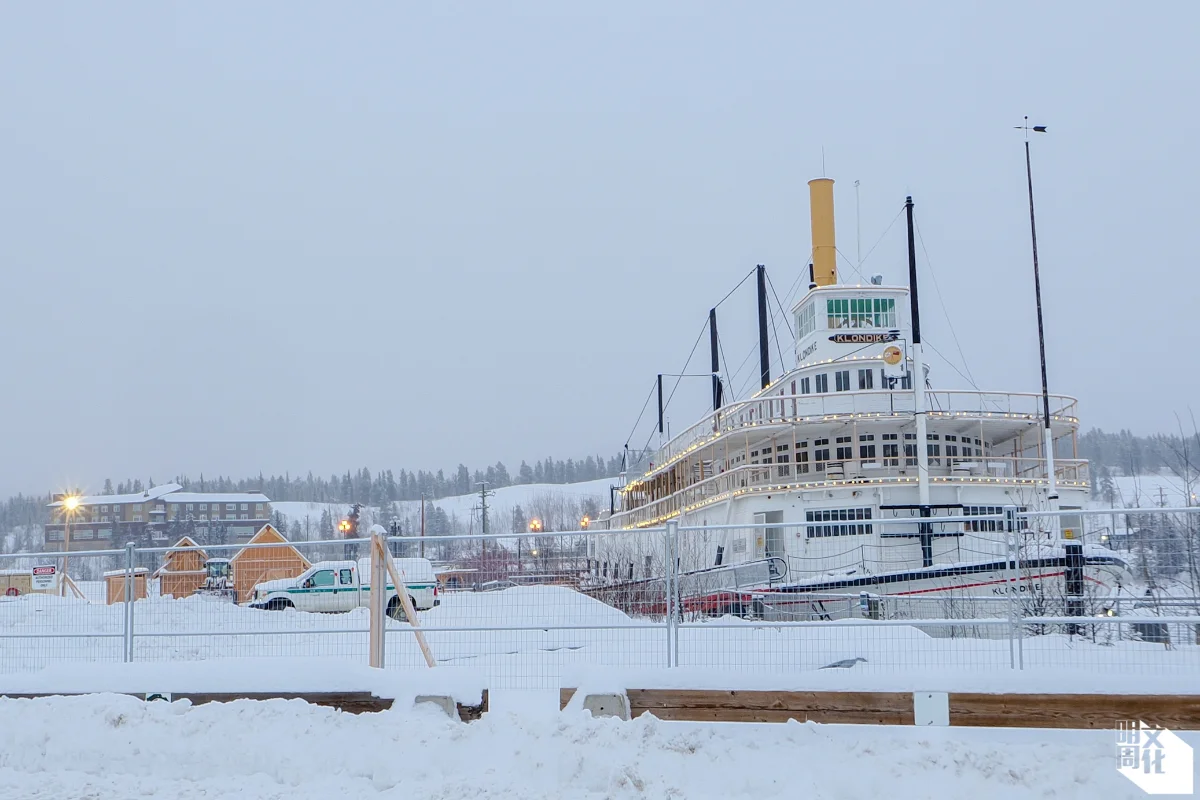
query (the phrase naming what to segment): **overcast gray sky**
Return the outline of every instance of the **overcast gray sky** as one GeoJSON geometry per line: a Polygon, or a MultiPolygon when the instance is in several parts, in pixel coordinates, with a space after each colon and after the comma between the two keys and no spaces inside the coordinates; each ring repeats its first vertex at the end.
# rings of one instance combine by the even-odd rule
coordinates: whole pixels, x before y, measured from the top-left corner
{"type": "MultiPolygon", "coordinates": [[[[1200,178],[1196,3],[540,3],[24,3],[0,6],[0,340],[3,344],[1,493],[97,487],[104,477],[342,471],[349,468],[445,467],[619,450],[658,371],[678,371],[712,306],[756,263],[766,263],[780,295],[794,283],[809,255],[807,180],[825,169],[837,182],[839,249],[855,257],[854,180],[860,180],[863,251],[875,243],[912,192],[930,264],[922,258],[926,340],[959,362],[943,303],[980,387],[1039,391],[1020,117],[1051,128],[1033,144],[1052,390],[1079,396],[1085,426],[1166,432],[1197,398],[1195,225],[1200,178]]],[[[741,363],[753,340],[753,296],[744,290],[721,307],[728,361],[741,363]]],[[[904,231],[897,222],[863,267],[905,281],[904,231]]],[[[670,416],[682,428],[709,399],[705,381],[684,381],[670,416]]],[[[934,385],[963,387],[964,381],[935,356],[934,385]]]]}

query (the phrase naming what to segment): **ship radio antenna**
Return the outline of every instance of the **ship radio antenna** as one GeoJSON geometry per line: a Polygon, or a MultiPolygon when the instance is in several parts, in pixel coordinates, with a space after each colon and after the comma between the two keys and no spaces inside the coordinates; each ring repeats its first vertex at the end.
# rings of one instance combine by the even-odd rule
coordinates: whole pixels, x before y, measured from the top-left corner
{"type": "Polygon", "coordinates": [[[857,258],[857,268],[861,276],[862,255],[861,246],[861,226],[860,203],[859,193],[860,181],[854,180],[856,207],[856,229],[857,251],[856,260],[857,258]]]}

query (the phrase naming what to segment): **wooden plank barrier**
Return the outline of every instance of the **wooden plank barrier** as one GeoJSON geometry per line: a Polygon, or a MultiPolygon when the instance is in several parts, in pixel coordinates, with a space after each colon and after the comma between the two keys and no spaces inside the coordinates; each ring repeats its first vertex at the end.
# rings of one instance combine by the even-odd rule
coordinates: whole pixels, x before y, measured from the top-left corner
{"type": "MultiPolygon", "coordinates": [[[[912,692],[761,691],[671,689],[627,689],[631,718],[647,712],[662,720],[729,722],[785,722],[789,720],[844,724],[915,725],[914,696],[912,692]]],[[[1120,720],[1138,720],[1176,730],[1200,730],[1200,695],[952,693],[948,696],[950,726],[1087,729],[1113,729],[1120,720]]],[[[577,689],[560,689],[560,706],[565,708],[577,689]]]]}

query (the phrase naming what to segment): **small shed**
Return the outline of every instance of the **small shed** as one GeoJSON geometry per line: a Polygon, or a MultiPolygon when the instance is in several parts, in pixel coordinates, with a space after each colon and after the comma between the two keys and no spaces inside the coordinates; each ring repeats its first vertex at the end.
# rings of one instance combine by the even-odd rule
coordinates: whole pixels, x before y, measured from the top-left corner
{"type": "Polygon", "coordinates": [[[248,602],[255,585],[270,580],[297,577],[311,566],[310,562],[281,534],[271,524],[262,527],[231,560],[238,603],[248,602]],[[278,546],[263,546],[271,544],[278,546]]]}
{"type": "Polygon", "coordinates": [[[19,596],[29,594],[32,590],[32,576],[30,570],[2,570],[0,574],[0,596],[19,596]]]}
{"type": "MultiPolygon", "coordinates": [[[[106,584],[106,603],[110,605],[125,602],[125,587],[126,569],[105,572],[103,576],[106,584]]],[[[147,581],[150,571],[145,567],[135,567],[133,571],[133,600],[147,599],[147,581]]]]}
{"type": "Polygon", "coordinates": [[[169,596],[177,599],[191,596],[202,586],[206,575],[205,565],[208,555],[190,538],[184,535],[165,555],[162,565],[150,577],[159,581],[159,595],[164,597],[169,596]]]}

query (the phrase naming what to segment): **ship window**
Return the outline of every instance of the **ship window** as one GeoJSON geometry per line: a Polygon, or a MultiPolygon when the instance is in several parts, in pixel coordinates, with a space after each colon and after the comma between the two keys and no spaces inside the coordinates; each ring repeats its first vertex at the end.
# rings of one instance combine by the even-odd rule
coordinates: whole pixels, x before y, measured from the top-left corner
{"type": "Polygon", "coordinates": [[[822,373],[815,376],[815,381],[816,393],[821,394],[828,393],[828,374],[822,373]]]}
{"type": "Polygon", "coordinates": [[[842,446],[836,448],[837,454],[837,460],[848,460],[852,459],[853,448],[850,446],[842,446]]]}
{"type": "Polygon", "coordinates": [[[814,332],[816,328],[816,318],[815,303],[809,303],[798,311],[796,315],[797,341],[814,332]]]}
{"type": "Polygon", "coordinates": [[[895,300],[891,298],[866,298],[854,299],[832,298],[827,300],[828,327],[832,329],[843,328],[896,328],[895,300]]]}
{"type": "Polygon", "coordinates": [[[896,441],[899,436],[895,433],[885,433],[880,436],[885,441],[896,441]]]}
{"type": "Polygon", "coordinates": [[[835,374],[837,391],[848,391],[850,388],[849,371],[847,370],[835,372],[835,374]]]}
{"type": "Polygon", "coordinates": [[[873,460],[876,455],[876,447],[873,443],[868,445],[860,445],[860,458],[866,460],[873,460]]]}
{"type": "Polygon", "coordinates": [[[798,450],[796,454],[797,470],[798,474],[807,474],[809,471],[809,455],[807,451],[800,451],[798,450]]]}
{"type": "Polygon", "coordinates": [[[873,377],[874,373],[872,369],[860,369],[858,372],[858,388],[861,390],[866,390],[873,389],[873,377]]]}
{"type": "Polygon", "coordinates": [[[809,377],[804,377],[800,379],[800,393],[806,395],[811,393],[811,385],[809,377]]]}
{"type": "Polygon", "coordinates": [[[885,466],[899,466],[898,449],[898,444],[883,443],[882,450],[885,466]]]}
{"type": "MultiPolygon", "coordinates": [[[[907,443],[904,445],[905,457],[906,455],[905,462],[906,466],[917,466],[917,456],[916,445],[907,443]]],[[[907,433],[906,438],[909,436],[907,433]]]]}
{"type": "Polygon", "coordinates": [[[872,510],[869,506],[864,508],[811,510],[806,512],[806,522],[842,522],[847,524],[815,526],[807,526],[807,536],[811,538],[854,535],[863,535],[873,533],[873,527],[870,522],[864,522],[872,519],[872,510]]]}
{"type": "Polygon", "coordinates": [[[813,459],[816,463],[816,471],[821,472],[825,471],[825,462],[829,461],[830,451],[828,447],[829,441],[825,438],[814,440],[814,446],[813,459]]]}

